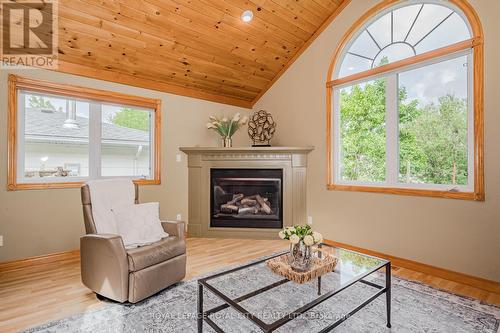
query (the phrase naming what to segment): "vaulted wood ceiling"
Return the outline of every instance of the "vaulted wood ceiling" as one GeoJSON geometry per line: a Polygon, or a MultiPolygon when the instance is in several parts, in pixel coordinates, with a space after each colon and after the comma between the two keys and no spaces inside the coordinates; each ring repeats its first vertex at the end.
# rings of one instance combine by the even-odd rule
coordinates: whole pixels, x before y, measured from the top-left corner
{"type": "Polygon", "coordinates": [[[88,76],[231,104],[249,107],[264,93],[295,59],[347,4],[348,0],[114,0],[59,0],[59,35],[60,71],[88,76]],[[241,13],[248,8],[254,12],[254,20],[246,24],[240,20],[241,13]]]}

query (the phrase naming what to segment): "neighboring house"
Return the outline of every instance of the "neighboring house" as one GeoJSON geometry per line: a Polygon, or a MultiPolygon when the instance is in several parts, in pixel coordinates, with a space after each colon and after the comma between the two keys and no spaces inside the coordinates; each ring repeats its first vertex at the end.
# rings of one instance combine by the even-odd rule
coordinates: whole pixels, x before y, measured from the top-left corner
{"type": "MultiPolygon", "coordinates": [[[[77,116],[68,116],[66,112],[33,108],[26,108],[25,133],[24,149],[25,153],[25,177],[54,176],[59,176],[63,175],[84,177],[89,175],[89,148],[89,118],[77,116]],[[58,167],[60,172],[56,173],[58,167]]],[[[106,122],[102,122],[101,161],[101,176],[150,176],[150,132],[120,126],[106,122]]]]}

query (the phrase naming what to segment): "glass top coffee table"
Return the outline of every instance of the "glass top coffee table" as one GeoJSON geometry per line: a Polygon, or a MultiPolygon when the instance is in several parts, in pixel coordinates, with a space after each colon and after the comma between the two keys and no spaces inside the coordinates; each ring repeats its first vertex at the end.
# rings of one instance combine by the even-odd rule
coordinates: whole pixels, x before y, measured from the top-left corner
{"type": "Polygon", "coordinates": [[[337,264],[333,271],[307,283],[298,284],[272,272],[266,265],[265,260],[281,255],[285,252],[198,280],[197,328],[199,333],[203,331],[203,323],[206,322],[215,332],[236,331],[234,325],[250,326],[253,331],[256,326],[264,332],[271,332],[299,317],[308,318],[308,314],[321,308],[322,314],[328,313],[335,314],[323,321],[321,332],[329,332],[384,293],[386,297],[386,305],[387,327],[391,327],[390,321],[391,305],[391,261],[320,243],[321,250],[338,258],[337,264]],[[358,296],[345,297],[330,305],[326,301],[336,295],[340,297],[348,289],[358,296]],[[381,277],[375,273],[385,269],[385,280],[380,283],[381,277]],[[231,311],[223,316],[220,313],[231,311]],[[345,306],[349,307],[346,311],[345,306]]]}

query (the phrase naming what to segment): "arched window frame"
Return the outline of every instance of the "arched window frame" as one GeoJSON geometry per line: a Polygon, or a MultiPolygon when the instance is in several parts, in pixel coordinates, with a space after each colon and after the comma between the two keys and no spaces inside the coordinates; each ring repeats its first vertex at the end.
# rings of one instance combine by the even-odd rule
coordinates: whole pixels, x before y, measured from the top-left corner
{"type": "MultiPolygon", "coordinates": [[[[443,0],[438,3],[449,2],[451,8],[455,7],[468,24],[472,35],[470,39],[408,58],[377,67],[348,76],[336,79],[332,79],[336,70],[338,71],[345,54],[354,39],[376,18],[382,13],[408,1],[409,0],[384,0],[369,10],[349,28],[341,40],[332,57],[328,71],[326,81],[327,133],[327,190],[337,190],[371,192],[405,195],[438,197],[481,201],[485,201],[484,184],[484,58],[484,44],[483,31],[478,15],[470,4],[464,0],[443,0]],[[356,83],[363,79],[367,79],[422,63],[428,62],[436,58],[441,58],[465,50],[472,50],[473,66],[473,88],[472,92],[473,104],[473,144],[474,148],[473,175],[474,184],[473,191],[465,191],[461,192],[427,189],[373,186],[365,185],[347,185],[334,183],[334,147],[333,100],[333,92],[335,87],[351,82],[356,83]]],[[[435,3],[439,1],[420,1],[416,3],[435,3]]]]}

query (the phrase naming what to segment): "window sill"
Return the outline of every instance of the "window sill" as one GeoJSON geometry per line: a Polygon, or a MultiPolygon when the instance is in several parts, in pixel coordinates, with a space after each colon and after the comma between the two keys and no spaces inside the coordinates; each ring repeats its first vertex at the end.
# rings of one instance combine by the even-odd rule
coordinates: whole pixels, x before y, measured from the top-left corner
{"type": "Polygon", "coordinates": [[[327,190],[346,191],[368,192],[373,193],[379,193],[399,195],[414,196],[432,197],[467,200],[480,201],[485,201],[485,197],[484,193],[478,192],[461,192],[445,191],[435,190],[415,189],[399,188],[381,187],[367,186],[345,185],[327,184],[327,190]]]}
{"type": "MultiPolygon", "coordinates": [[[[7,189],[8,191],[27,190],[35,190],[54,189],[77,188],[83,187],[84,181],[77,181],[75,182],[64,182],[42,183],[14,183],[8,184],[7,189]]],[[[161,181],[158,179],[145,180],[143,179],[133,180],[133,182],[138,185],[160,185],[161,181]]]]}

